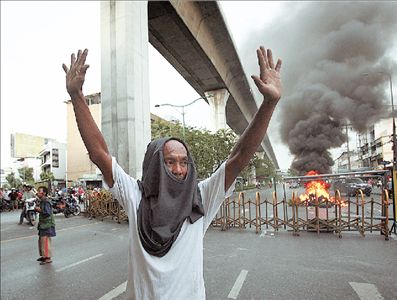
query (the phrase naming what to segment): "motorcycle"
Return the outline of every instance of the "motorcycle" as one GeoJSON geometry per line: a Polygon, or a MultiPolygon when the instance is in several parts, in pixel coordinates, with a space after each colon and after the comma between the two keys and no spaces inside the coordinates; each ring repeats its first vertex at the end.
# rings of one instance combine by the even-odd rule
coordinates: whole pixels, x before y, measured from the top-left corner
{"type": "Polygon", "coordinates": [[[66,206],[65,200],[61,197],[57,197],[59,198],[53,198],[51,199],[53,211],[53,214],[64,213],[66,206]]]}
{"type": "Polygon", "coordinates": [[[30,225],[34,226],[35,224],[36,218],[36,214],[37,214],[35,209],[36,207],[36,198],[28,198],[30,199],[26,199],[24,203],[25,208],[25,212],[23,217],[27,220],[30,225]]]}
{"type": "Polygon", "coordinates": [[[76,197],[70,196],[66,199],[68,200],[65,202],[66,206],[64,213],[65,217],[67,218],[71,215],[72,215],[76,216],[80,214],[81,210],[80,206],[77,203],[76,197]]]}
{"type": "Polygon", "coordinates": [[[0,206],[0,210],[1,212],[6,211],[11,211],[13,210],[13,206],[10,200],[2,199],[1,198],[0,206]]]}
{"type": "Polygon", "coordinates": [[[80,214],[81,210],[81,208],[77,205],[77,201],[74,198],[70,197],[65,198],[59,197],[55,199],[53,199],[52,204],[53,212],[54,214],[63,213],[67,219],[69,216],[74,215],[76,216],[80,214]]]}

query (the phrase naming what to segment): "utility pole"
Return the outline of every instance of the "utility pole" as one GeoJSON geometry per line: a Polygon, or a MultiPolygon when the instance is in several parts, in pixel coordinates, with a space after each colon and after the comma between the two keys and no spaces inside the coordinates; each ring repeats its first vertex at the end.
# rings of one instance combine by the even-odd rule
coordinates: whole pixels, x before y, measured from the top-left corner
{"type": "Polygon", "coordinates": [[[350,157],[349,142],[348,128],[349,124],[345,124],[347,125],[344,125],[346,130],[347,144],[347,149],[348,165],[348,169],[350,173],[351,171],[351,162],[350,157]]]}

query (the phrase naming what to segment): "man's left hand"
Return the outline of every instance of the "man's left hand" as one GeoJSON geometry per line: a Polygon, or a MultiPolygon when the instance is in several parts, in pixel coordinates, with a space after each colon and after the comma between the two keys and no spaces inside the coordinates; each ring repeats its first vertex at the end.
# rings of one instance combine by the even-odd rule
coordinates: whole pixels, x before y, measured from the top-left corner
{"type": "Polygon", "coordinates": [[[269,49],[266,50],[262,45],[257,51],[258,63],[260,67],[260,77],[253,75],[251,76],[260,92],[265,98],[276,102],[280,99],[282,90],[281,86],[280,71],[282,62],[279,58],[276,65],[274,65],[272,51],[269,49]]]}

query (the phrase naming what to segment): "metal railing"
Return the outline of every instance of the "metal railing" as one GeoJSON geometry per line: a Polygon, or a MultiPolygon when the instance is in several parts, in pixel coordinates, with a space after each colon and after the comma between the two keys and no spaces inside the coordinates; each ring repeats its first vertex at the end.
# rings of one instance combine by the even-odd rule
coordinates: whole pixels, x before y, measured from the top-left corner
{"type": "MultiPolygon", "coordinates": [[[[342,198],[339,190],[335,191],[335,196],[332,201],[326,198],[319,198],[315,196],[302,202],[293,191],[292,198],[287,201],[285,196],[282,200],[278,199],[274,191],[271,199],[262,199],[260,192],[256,192],[254,199],[247,198],[244,192],[237,193],[232,197],[225,199],[211,225],[226,230],[230,228],[255,228],[255,232],[259,233],[263,228],[271,228],[277,232],[281,229],[289,231],[298,236],[301,231],[323,232],[333,232],[341,238],[344,231],[357,231],[363,236],[368,232],[379,231],[388,241],[389,237],[389,216],[388,212],[390,203],[388,192],[385,188],[382,192],[379,202],[372,197],[367,201],[361,189],[354,198],[342,198]]],[[[102,220],[109,218],[118,222],[128,221],[128,216],[119,204],[108,191],[101,191],[87,196],[85,204],[85,215],[90,218],[96,218],[102,220]]]]}
{"type": "Polygon", "coordinates": [[[270,227],[277,231],[281,229],[292,231],[293,235],[299,235],[299,232],[304,230],[318,232],[335,232],[341,239],[343,231],[357,231],[364,237],[366,232],[380,231],[387,241],[389,238],[389,227],[388,229],[389,216],[388,212],[390,203],[388,192],[385,188],[381,193],[380,201],[376,201],[373,197],[367,201],[361,189],[354,198],[342,198],[339,190],[335,191],[335,196],[332,201],[326,198],[315,196],[302,202],[293,191],[290,201],[285,198],[279,201],[274,191],[271,200],[266,199],[262,200],[260,192],[256,192],[255,199],[246,199],[245,195],[242,191],[232,199],[228,198],[223,203],[212,223],[213,227],[221,227],[222,231],[231,228],[255,228],[256,233],[259,233],[264,226],[267,230],[270,227]],[[380,214],[375,213],[380,210],[380,214]],[[380,208],[378,211],[376,207],[380,208]]]}

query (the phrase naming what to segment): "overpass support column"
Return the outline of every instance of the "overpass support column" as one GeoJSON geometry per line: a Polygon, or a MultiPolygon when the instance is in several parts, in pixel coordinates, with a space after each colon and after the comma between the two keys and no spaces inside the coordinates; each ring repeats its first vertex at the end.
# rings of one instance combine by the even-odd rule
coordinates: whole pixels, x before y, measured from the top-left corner
{"type": "Polygon", "coordinates": [[[230,95],[229,91],[226,89],[219,89],[217,90],[209,91],[205,93],[209,103],[211,110],[211,131],[215,132],[220,129],[224,129],[229,128],[226,121],[226,104],[228,99],[230,95]]]}
{"type": "Polygon", "coordinates": [[[142,163],[146,147],[151,137],[150,124],[150,112],[148,76],[148,26],[147,1],[113,1],[101,1],[101,88],[102,110],[102,131],[110,151],[111,155],[115,156],[118,162],[127,173],[136,178],[140,178],[142,174],[142,163]]]}

